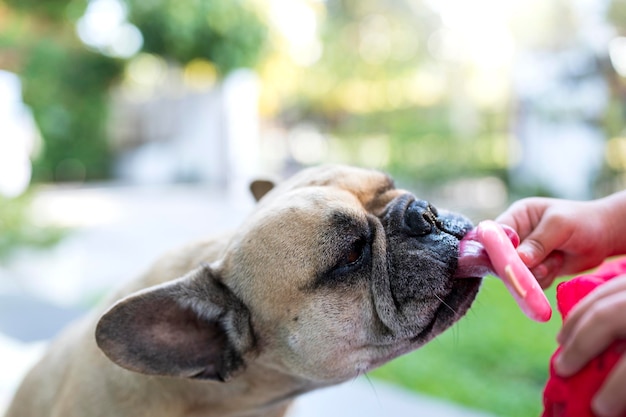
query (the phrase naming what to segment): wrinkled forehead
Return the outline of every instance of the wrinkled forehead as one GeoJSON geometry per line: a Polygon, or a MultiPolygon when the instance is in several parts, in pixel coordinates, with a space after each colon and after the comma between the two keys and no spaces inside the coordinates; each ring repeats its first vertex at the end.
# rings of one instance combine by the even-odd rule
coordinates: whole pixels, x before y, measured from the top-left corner
{"type": "MultiPolygon", "coordinates": [[[[277,200],[283,200],[278,205],[285,205],[284,195],[301,198],[310,202],[326,203],[331,204],[334,198],[339,203],[348,201],[371,212],[382,209],[388,202],[398,194],[393,181],[389,176],[379,171],[343,166],[324,166],[305,170],[281,184],[262,200],[262,204],[275,205],[277,200]]],[[[298,201],[299,206],[303,201],[298,201]]]]}
{"type": "Polygon", "coordinates": [[[230,284],[239,287],[240,294],[252,291],[263,291],[270,294],[267,298],[279,302],[281,298],[289,299],[295,295],[284,293],[305,285],[320,271],[325,270],[342,248],[360,236],[368,227],[368,216],[381,214],[390,201],[404,191],[395,189],[393,182],[388,176],[379,172],[352,168],[333,168],[306,171],[281,184],[263,197],[254,211],[233,237],[230,250],[223,265],[231,271],[231,276],[249,276],[245,289],[238,281],[230,284]],[[290,280],[294,285],[277,287],[278,283],[290,280]]]}
{"type": "Polygon", "coordinates": [[[250,225],[252,229],[273,229],[275,233],[284,235],[289,232],[297,234],[309,231],[325,229],[340,212],[345,216],[365,218],[366,212],[360,199],[354,194],[341,188],[325,186],[307,186],[305,187],[291,189],[276,195],[266,202],[252,215],[250,225]]]}

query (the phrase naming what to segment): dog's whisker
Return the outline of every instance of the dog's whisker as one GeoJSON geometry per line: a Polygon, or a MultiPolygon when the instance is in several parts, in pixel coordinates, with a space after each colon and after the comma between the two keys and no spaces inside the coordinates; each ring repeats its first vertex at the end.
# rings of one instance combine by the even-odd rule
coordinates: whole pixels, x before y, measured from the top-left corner
{"type": "Polygon", "coordinates": [[[372,382],[368,374],[366,373],[365,372],[364,376],[368,382],[373,392],[377,402],[381,407],[382,405],[378,393],[376,390],[376,388],[372,382]]]}
{"type": "Polygon", "coordinates": [[[452,330],[453,340],[454,346],[458,346],[459,344],[460,331],[458,328],[458,326],[453,326],[451,330],[452,330]]]}
{"type": "Polygon", "coordinates": [[[435,294],[433,295],[446,307],[454,313],[457,314],[457,311],[443,300],[442,298],[435,294]]]}

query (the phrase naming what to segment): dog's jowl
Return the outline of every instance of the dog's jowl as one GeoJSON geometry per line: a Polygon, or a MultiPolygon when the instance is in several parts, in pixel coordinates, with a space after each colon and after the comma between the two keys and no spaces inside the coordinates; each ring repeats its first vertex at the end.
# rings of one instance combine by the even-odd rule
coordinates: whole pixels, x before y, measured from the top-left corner
{"type": "Polygon", "coordinates": [[[396,188],[390,177],[380,172],[340,166],[328,166],[306,170],[273,188],[259,182],[252,187],[259,200],[255,210],[234,233],[178,249],[157,261],[151,269],[110,297],[100,308],[66,330],[51,346],[44,358],[26,376],[11,405],[6,417],[236,417],[276,417],[284,415],[293,397],[305,392],[351,379],[426,343],[458,320],[468,310],[478,291],[480,278],[453,280],[457,266],[459,241],[473,225],[464,217],[438,209],[410,193],[396,188]]]}

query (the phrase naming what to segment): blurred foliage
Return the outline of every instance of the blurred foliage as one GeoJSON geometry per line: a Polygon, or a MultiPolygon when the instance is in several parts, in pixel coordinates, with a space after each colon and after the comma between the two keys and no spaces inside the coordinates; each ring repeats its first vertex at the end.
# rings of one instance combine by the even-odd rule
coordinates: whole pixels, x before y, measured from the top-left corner
{"type": "MultiPolygon", "coordinates": [[[[300,123],[313,121],[323,133],[339,140],[352,150],[342,162],[366,165],[357,155],[373,135],[384,137],[390,150],[388,159],[375,167],[387,170],[396,176],[417,179],[423,184],[435,185],[460,176],[494,175],[505,179],[507,168],[511,161],[507,151],[510,143],[509,125],[510,103],[505,99],[482,104],[470,97],[472,91],[476,70],[469,65],[445,61],[433,55],[434,44],[442,24],[440,17],[428,4],[406,0],[387,2],[383,9],[378,2],[370,0],[327,0],[319,30],[323,53],[315,63],[300,70],[289,71],[283,63],[272,62],[277,74],[264,77],[265,89],[277,95],[283,104],[279,116],[287,126],[296,126],[300,123]]],[[[503,68],[500,78],[506,73],[503,68]]]]}
{"type": "MultiPolygon", "coordinates": [[[[87,0],[0,0],[0,67],[18,73],[23,83],[24,100],[32,109],[44,141],[42,152],[34,162],[34,179],[49,181],[79,181],[106,178],[110,174],[111,155],[107,134],[109,90],[122,77],[127,59],[116,58],[85,46],[76,36],[75,25],[87,8],[87,0]]],[[[126,4],[130,21],[138,27],[144,39],[143,50],[164,57],[171,63],[183,64],[196,58],[209,59],[222,77],[236,68],[253,66],[263,51],[266,38],[265,24],[248,2],[241,0],[196,0],[192,2],[127,0],[126,4]]]]}
{"type": "MultiPolygon", "coordinates": [[[[457,133],[447,121],[448,114],[445,108],[433,107],[419,110],[410,108],[348,117],[340,123],[333,125],[333,133],[341,137],[347,142],[352,144],[352,155],[358,155],[358,149],[373,135],[388,136],[389,155],[386,169],[398,178],[410,184],[418,178],[420,184],[435,187],[447,182],[452,178],[459,178],[470,174],[474,176],[495,175],[504,178],[508,165],[508,136],[504,133],[492,133],[503,131],[486,126],[474,137],[465,137],[457,133]]],[[[363,161],[355,160],[350,162],[363,165],[363,161]]]]}
{"type": "Polygon", "coordinates": [[[23,90],[24,101],[31,106],[37,123],[45,140],[44,154],[34,162],[34,178],[40,180],[68,181],[101,179],[107,177],[109,173],[110,153],[107,135],[108,89],[122,72],[123,64],[120,60],[110,58],[86,49],[77,47],[70,48],[51,39],[44,39],[34,45],[22,68],[23,90]]]}
{"type": "MultiPolygon", "coordinates": [[[[21,77],[24,102],[31,108],[43,139],[43,147],[33,162],[33,181],[81,181],[107,178],[110,174],[112,155],[108,135],[109,91],[123,76],[128,58],[116,58],[103,51],[88,47],[77,37],[76,24],[88,8],[88,0],[0,0],[0,67],[16,73],[21,77]]],[[[254,66],[264,50],[266,31],[264,22],[246,0],[196,0],[192,2],[128,0],[125,4],[131,21],[139,28],[144,39],[143,50],[163,57],[172,65],[183,64],[196,58],[209,59],[221,77],[237,68],[254,66]]],[[[18,245],[40,246],[55,243],[64,234],[59,230],[36,226],[27,214],[31,198],[25,196],[12,201],[0,199],[0,256],[5,256],[18,245]]]]}
{"type": "MultiPolygon", "coordinates": [[[[413,104],[412,99],[406,100],[404,96],[412,92],[410,82],[418,69],[428,64],[428,53],[425,45],[429,35],[437,26],[438,22],[435,14],[422,4],[417,13],[412,8],[413,2],[403,0],[385,3],[385,9],[373,0],[327,0],[325,12],[321,12],[319,34],[323,52],[317,61],[305,68],[283,69],[276,80],[276,86],[271,73],[264,77],[268,89],[274,89],[281,95],[282,105],[288,116],[301,111],[301,118],[313,119],[321,123],[347,117],[357,113],[368,114],[374,111],[387,111],[413,104]]],[[[280,68],[284,63],[272,61],[269,65],[280,68]]]]}
{"type": "Polygon", "coordinates": [[[620,32],[626,29],[626,0],[610,0],[607,12],[607,16],[610,22],[620,29],[620,32]]]}
{"type": "Polygon", "coordinates": [[[0,25],[0,43],[6,46],[0,53],[0,65],[4,68],[17,72],[22,81],[24,102],[31,107],[44,141],[42,151],[33,162],[33,180],[58,181],[76,181],[105,178],[108,174],[110,161],[106,133],[108,89],[123,71],[123,65],[121,61],[87,49],[76,37],[72,24],[84,11],[87,2],[73,0],[42,2],[5,1],[7,8],[0,3],[0,11],[8,25],[0,25]]]}
{"type": "MultiPolygon", "coordinates": [[[[400,384],[409,389],[446,399],[477,409],[484,410],[501,417],[516,417],[539,416],[542,410],[542,394],[548,375],[550,357],[556,348],[555,336],[561,324],[557,313],[548,323],[536,323],[524,316],[499,280],[487,277],[473,307],[463,319],[432,342],[412,353],[399,358],[371,373],[374,377],[400,384]]],[[[554,286],[547,293],[552,305],[556,304],[554,286]]]]}
{"type": "Polygon", "coordinates": [[[29,206],[30,208],[32,200],[32,194],[28,193],[14,199],[8,199],[0,196],[0,260],[5,258],[13,252],[16,248],[16,243],[37,247],[45,247],[50,246],[58,242],[68,232],[64,229],[50,226],[39,226],[31,220],[29,206]]]}
{"type": "Polygon", "coordinates": [[[62,22],[67,19],[77,19],[84,12],[86,5],[86,1],[82,0],[48,0],[44,1],[36,0],[4,0],[4,3],[14,10],[27,14],[36,16],[45,20],[53,20],[58,22],[62,22]]]}
{"type": "Polygon", "coordinates": [[[144,37],[143,51],[165,57],[183,64],[197,58],[203,58],[212,62],[223,75],[237,68],[254,66],[263,50],[267,29],[260,17],[248,2],[240,0],[191,0],[183,2],[175,0],[160,0],[154,1],[128,0],[129,12],[129,21],[138,27],[144,37]]]}

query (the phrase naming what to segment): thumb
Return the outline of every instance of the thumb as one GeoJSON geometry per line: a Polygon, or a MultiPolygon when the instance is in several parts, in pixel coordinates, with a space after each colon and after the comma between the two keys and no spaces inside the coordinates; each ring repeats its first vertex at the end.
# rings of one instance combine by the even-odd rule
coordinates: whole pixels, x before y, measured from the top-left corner
{"type": "Polygon", "coordinates": [[[553,227],[548,228],[546,225],[547,222],[540,222],[537,226],[520,244],[517,249],[518,254],[522,260],[529,268],[533,268],[542,263],[555,249],[559,249],[565,239],[563,231],[553,227]]]}

